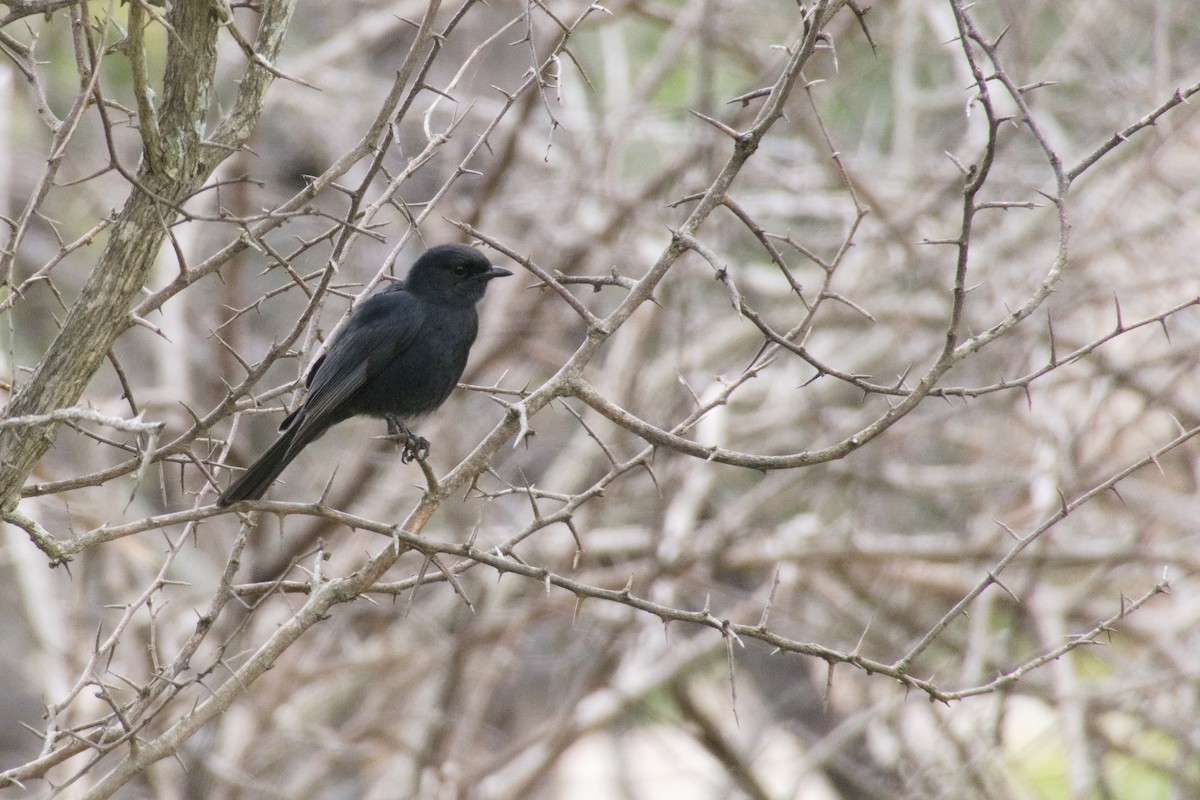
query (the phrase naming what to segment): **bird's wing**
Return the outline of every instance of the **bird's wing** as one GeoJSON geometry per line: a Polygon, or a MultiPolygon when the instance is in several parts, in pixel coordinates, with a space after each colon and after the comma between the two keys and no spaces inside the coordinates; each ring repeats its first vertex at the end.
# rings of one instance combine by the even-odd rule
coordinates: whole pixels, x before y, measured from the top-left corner
{"type": "Polygon", "coordinates": [[[417,298],[403,291],[391,291],[374,295],[363,302],[314,367],[307,382],[309,391],[303,405],[299,420],[300,429],[322,430],[342,419],[339,412],[354,394],[410,346],[423,324],[426,312],[417,298]]]}

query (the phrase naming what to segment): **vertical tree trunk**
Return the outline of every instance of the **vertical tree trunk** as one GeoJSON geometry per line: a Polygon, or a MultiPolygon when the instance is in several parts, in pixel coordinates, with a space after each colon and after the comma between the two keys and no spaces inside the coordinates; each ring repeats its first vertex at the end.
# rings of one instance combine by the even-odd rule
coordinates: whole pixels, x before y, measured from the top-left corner
{"type": "MultiPolygon", "coordinates": [[[[10,418],[46,413],[76,403],[120,333],[128,327],[128,309],[147,278],[170,225],[178,218],[178,207],[200,188],[223,158],[244,143],[258,118],[265,89],[274,76],[260,64],[249,64],[237,103],[218,129],[221,147],[205,144],[217,54],[217,36],[224,23],[213,5],[202,2],[177,2],[167,15],[171,27],[164,78],[164,98],[152,125],[142,124],[143,154],[134,185],[98,261],[50,347],[27,382],[14,397],[6,415],[10,418]]],[[[0,431],[0,515],[15,509],[24,480],[55,439],[57,422],[36,427],[15,427],[0,431]]],[[[267,63],[276,58],[295,0],[276,0],[264,10],[257,43],[259,54],[267,63]]]]}

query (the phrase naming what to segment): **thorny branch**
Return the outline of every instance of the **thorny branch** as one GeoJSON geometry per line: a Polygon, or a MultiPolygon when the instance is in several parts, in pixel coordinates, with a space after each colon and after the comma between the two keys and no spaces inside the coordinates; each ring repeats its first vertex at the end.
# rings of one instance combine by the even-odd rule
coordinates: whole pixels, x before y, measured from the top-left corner
{"type": "MultiPolygon", "coordinates": [[[[680,9],[534,1],[517,10],[432,0],[415,20],[365,12],[301,55],[283,47],[292,4],[215,3],[207,20],[149,2],[129,5],[127,21],[74,2],[9,3],[0,42],[43,140],[0,249],[7,437],[13,504],[5,509],[28,626],[42,651],[71,655],[46,683],[40,751],[0,774],[0,784],[73,786],[83,798],[111,797],[133,780],[161,781],[169,758],[252,774],[287,774],[261,753],[210,759],[199,731],[226,738],[246,694],[306,729],[401,742],[386,720],[405,718],[424,745],[401,744],[413,797],[487,787],[496,796],[526,796],[584,736],[616,724],[652,693],[673,698],[706,750],[751,794],[766,791],[728,730],[692,689],[712,662],[738,674],[732,714],[774,690],[754,646],[822,662],[827,707],[837,682],[880,676],[941,703],[1022,693],[1060,711],[1092,688],[1068,670],[1051,688],[1042,674],[1122,631],[1135,655],[1171,652],[1176,644],[1136,625],[1196,564],[1175,505],[1196,476],[1188,454],[1200,429],[1190,360],[1200,288],[1179,270],[1169,234],[1111,223],[1113,242],[1091,227],[1106,209],[1090,192],[1145,153],[1130,145],[1169,121],[1191,134],[1184,111],[1200,84],[1154,96],[1076,151],[1053,85],[982,11],[953,0],[933,12],[821,0],[770,12],[772,23],[723,25],[723,4],[697,0],[680,9]],[[264,440],[259,419],[295,404],[303,373],[356,300],[402,272],[415,247],[459,235],[481,242],[532,275],[532,285],[488,300],[467,392],[432,419],[434,450],[422,473],[403,473],[349,424],[289,471],[276,496],[231,513],[210,504],[230,462],[246,460],[264,440]],[[132,241],[143,271],[83,326],[89,245],[106,247],[92,280],[132,241]],[[304,699],[307,682],[363,672],[381,683],[345,727],[304,699]],[[42,356],[62,331],[100,348],[54,403],[12,399],[54,381],[42,356]],[[860,95],[882,109],[863,57],[890,59],[889,143],[847,125],[860,95]],[[74,588],[52,590],[46,560],[110,604],[86,629],[61,630],[74,588]],[[920,31],[944,42],[938,65],[970,85],[932,91],[905,53],[924,52],[920,31]],[[65,22],[76,73],[65,93],[46,64],[64,56],[53,34],[65,22]],[[1133,282],[1113,256],[1127,246],[1158,277],[1133,282]],[[128,196],[81,223],[66,188],[84,200],[128,196]],[[254,134],[269,91],[280,107],[277,128],[254,134]],[[1029,640],[1027,617],[1068,638],[1029,640]],[[927,130],[962,132],[952,145],[921,140],[927,130]],[[511,743],[498,750],[477,736],[493,727],[511,743]],[[215,69],[221,47],[241,60],[231,71],[215,69]],[[430,714],[394,706],[420,694],[430,714]],[[112,562],[100,588],[92,586],[100,557],[112,562]],[[725,106],[712,93],[736,82],[725,106]]],[[[311,748],[326,775],[345,767],[352,747],[311,748]]],[[[806,659],[788,681],[807,688],[806,659]]],[[[1074,754],[1093,752],[1084,729],[1074,754]]]]}

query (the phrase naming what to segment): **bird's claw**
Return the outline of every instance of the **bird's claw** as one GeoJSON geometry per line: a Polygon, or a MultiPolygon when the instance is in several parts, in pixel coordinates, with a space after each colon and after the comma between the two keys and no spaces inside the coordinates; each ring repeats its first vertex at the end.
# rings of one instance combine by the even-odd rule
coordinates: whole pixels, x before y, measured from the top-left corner
{"type": "Polygon", "coordinates": [[[402,441],[397,442],[401,445],[401,462],[407,464],[415,460],[423,461],[428,457],[430,450],[430,441],[406,431],[399,436],[402,441]]]}
{"type": "Polygon", "coordinates": [[[423,461],[429,456],[431,442],[415,434],[397,417],[389,415],[385,418],[388,426],[388,434],[386,438],[401,448],[401,462],[407,464],[415,460],[423,461]]]}

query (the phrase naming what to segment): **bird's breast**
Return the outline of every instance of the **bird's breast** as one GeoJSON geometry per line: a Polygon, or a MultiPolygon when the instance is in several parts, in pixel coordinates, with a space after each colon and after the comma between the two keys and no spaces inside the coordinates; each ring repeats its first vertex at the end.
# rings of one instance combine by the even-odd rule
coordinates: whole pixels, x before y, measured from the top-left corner
{"type": "Polygon", "coordinates": [[[390,414],[412,417],[430,412],[443,403],[454,389],[465,368],[470,348],[477,334],[477,317],[473,309],[463,310],[452,308],[431,310],[409,345],[394,353],[382,349],[374,355],[381,360],[378,370],[356,394],[353,403],[355,413],[379,416],[390,414]]]}

